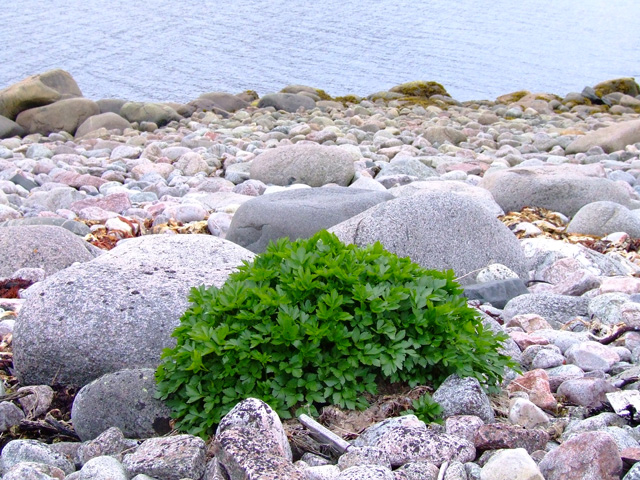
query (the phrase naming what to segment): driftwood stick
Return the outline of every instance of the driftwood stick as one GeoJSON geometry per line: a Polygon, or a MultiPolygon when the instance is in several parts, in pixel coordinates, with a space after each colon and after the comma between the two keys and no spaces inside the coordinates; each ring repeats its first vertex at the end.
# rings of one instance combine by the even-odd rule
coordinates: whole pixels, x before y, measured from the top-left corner
{"type": "Polygon", "coordinates": [[[329,430],[305,414],[301,414],[298,418],[301,424],[309,430],[316,436],[336,449],[338,452],[343,453],[351,446],[351,444],[329,430]]]}
{"type": "Polygon", "coordinates": [[[614,331],[614,332],[607,336],[601,337],[597,337],[594,335],[590,335],[591,339],[599,342],[604,345],[608,345],[617,339],[624,334],[632,331],[636,332],[640,332],[640,326],[634,326],[627,325],[620,327],[614,331]]]}

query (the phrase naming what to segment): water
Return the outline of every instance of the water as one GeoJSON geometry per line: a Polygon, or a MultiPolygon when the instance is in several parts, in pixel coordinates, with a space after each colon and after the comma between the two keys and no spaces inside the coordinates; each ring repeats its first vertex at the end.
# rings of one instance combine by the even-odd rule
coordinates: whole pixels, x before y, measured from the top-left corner
{"type": "Polygon", "coordinates": [[[142,2],[127,0],[47,0],[3,0],[0,14],[0,89],[29,75],[60,67],[72,73],[86,97],[185,102],[209,91],[239,92],[250,88],[264,94],[295,83],[322,88],[332,95],[370,94],[409,80],[433,80],[442,83],[451,95],[458,100],[488,99],[520,89],[566,94],[607,79],[625,76],[640,76],[640,2],[636,0],[522,0],[462,1],[440,0],[423,1],[385,0],[354,2],[342,0],[317,0],[313,2],[286,0],[259,1],[157,0],[142,2]]]}

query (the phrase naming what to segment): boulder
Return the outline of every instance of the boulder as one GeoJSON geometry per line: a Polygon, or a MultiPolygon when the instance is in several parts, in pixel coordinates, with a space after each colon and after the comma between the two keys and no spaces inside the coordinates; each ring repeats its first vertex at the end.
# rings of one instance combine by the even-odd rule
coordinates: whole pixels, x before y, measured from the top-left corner
{"type": "Polygon", "coordinates": [[[479,417],[486,423],[492,423],[495,419],[489,398],[482,388],[478,380],[474,378],[470,377],[461,378],[456,375],[451,375],[440,385],[433,395],[433,399],[440,404],[443,409],[443,418],[459,415],[473,415],[479,417]]]}
{"type": "Polygon", "coordinates": [[[131,124],[125,119],[116,113],[110,112],[105,112],[88,118],[79,126],[75,133],[75,137],[81,137],[93,131],[103,128],[110,130],[116,129],[121,130],[131,127],[131,124]]]}
{"type": "Polygon", "coordinates": [[[325,188],[295,189],[256,197],[242,204],[235,213],[225,238],[256,253],[265,251],[269,242],[286,236],[291,240],[310,237],[320,230],[328,228],[352,217],[379,203],[392,199],[392,195],[388,193],[342,187],[323,187],[325,188]]]}
{"type": "Polygon", "coordinates": [[[0,460],[2,471],[6,471],[16,464],[24,462],[33,462],[45,464],[58,468],[64,471],[67,475],[75,471],[75,467],[73,463],[63,455],[55,451],[51,446],[36,440],[10,440],[3,448],[0,460]]]}
{"type": "Polygon", "coordinates": [[[627,145],[632,145],[640,141],[640,120],[630,120],[628,121],[623,121],[611,126],[588,132],[587,134],[580,136],[570,143],[564,151],[568,154],[573,154],[586,151],[595,146],[601,147],[607,154],[615,151],[624,150],[627,145]]]}
{"type": "Polygon", "coordinates": [[[482,468],[480,480],[545,480],[535,462],[523,447],[510,450],[499,450],[492,456],[482,468]]]}
{"type": "Polygon", "coordinates": [[[3,116],[0,116],[0,139],[9,138],[15,136],[19,136],[21,137],[27,134],[23,127],[11,120],[3,116]]]}
{"type": "Polygon", "coordinates": [[[453,193],[428,193],[395,199],[378,205],[331,228],[344,243],[351,243],[361,246],[380,241],[386,249],[402,257],[407,256],[425,268],[438,270],[453,269],[463,286],[474,282],[473,276],[467,274],[496,262],[505,265],[524,279],[528,279],[528,272],[525,259],[517,239],[510,230],[481,205],[466,196],[453,193]]]}
{"type": "Polygon", "coordinates": [[[258,101],[258,108],[273,107],[277,110],[283,110],[287,112],[296,113],[299,109],[310,110],[315,108],[315,101],[311,98],[302,94],[280,93],[266,94],[258,101]]]}
{"type": "Polygon", "coordinates": [[[70,99],[61,100],[52,104],[23,111],[16,117],[16,122],[26,130],[29,134],[36,133],[47,135],[53,132],[65,131],[73,135],[77,129],[87,118],[100,113],[100,109],[94,101],[83,98],[68,98],[70,99]]]}
{"type": "Polygon", "coordinates": [[[431,81],[411,81],[393,87],[389,90],[390,92],[399,93],[405,96],[412,96],[429,98],[434,95],[438,95],[449,96],[445,88],[439,83],[431,81]]]}
{"type": "Polygon", "coordinates": [[[71,413],[71,418],[76,432],[82,441],[92,440],[112,427],[116,427],[128,438],[146,438],[165,435],[171,431],[170,421],[171,412],[165,404],[154,397],[156,389],[155,370],[145,368],[141,369],[128,369],[104,375],[81,388],[74,400],[71,413]]]}
{"type": "Polygon", "coordinates": [[[572,233],[578,233],[598,236],[602,237],[615,232],[625,232],[634,238],[640,238],[640,216],[636,216],[631,210],[617,203],[608,201],[598,201],[583,206],[575,215],[567,227],[567,232],[572,233]]]}
{"type": "Polygon", "coordinates": [[[616,92],[622,93],[634,97],[640,95],[640,88],[634,78],[628,77],[624,78],[621,78],[604,81],[599,83],[593,87],[596,95],[601,98],[606,95],[616,92]]]}
{"type": "Polygon", "coordinates": [[[150,122],[155,123],[159,127],[163,126],[172,121],[178,121],[182,117],[174,110],[170,107],[165,105],[155,103],[135,102],[126,102],[121,108],[120,115],[130,122],[150,122]]]}
{"type": "Polygon", "coordinates": [[[188,305],[187,296],[190,288],[203,284],[221,286],[229,275],[242,261],[254,258],[252,253],[230,242],[207,235],[149,235],[123,241],[115,248],[90,262],[75,265],[31,287],[29,296],[21,309],[14,333],[14,366],[22,385],[59,383],[82,386],[105,374],[128,368],[155,368],[159,363],[162,349],[176,345],[171,335],[188,305]]]}
{"type": "Polygon", "coordinates": [[[128,101],[120,99],[101,99],[96,102],[99,105],[101,114],[109,112],[119,114],[122,107],[128,101]]]}
{"type": "Polygon", "coordinates": [[[588,310],[589,300],[586,298],[564,295],[550,294],[525,294],[514,298],[507,303],[503,311],[503,319],[507,322],[517,315],[524,314],[536,314],[542,317],[554,328],[560,328],[575,317],[578,316],[588,317],[589,313],[588,310]]]}
{"type": "Polygon", "coordinates": [[[76,82],[68,72],[58,69],[31,76],[0,91],[0,115],[14,120],[20,112],[37,107],[50,104],[64,98],[83,96],[76,82]]]}
{"type": "Polygon", "coordinates": [[[214,106],[222,110],[229,112],[234,112],[248,107],[250,103],[233,94],[221,92],[211,92],[200,95],[199,99],[205,99],[211,101],[214,106]]]}
{"type": "Polygon", "coordinates": [[[39,226],[22,226],[0,227],[0,251],[9,253],[0,257],[0,277],[9,277],[20,268],[43,268],[48,276],[68,267],[76,262],[87,262],[95,258],[97,253],[91,245],[64,228],[57,226],[41,225],[39,226]]]}
{"type": "MultiPolygon", "coordinates": [[[[83,237],[90,233],[90,228],[83,223],[76,221],[53,217],[23,217],[21,218],[13,219],[0,223],[0,227],[10,227],[39,226],[44,225],[61,227],[81,237],[83,237]]],[[[97,249],[92,248],[87,244],[91,251],[98,254],[97,249]]]]}
{"type": "Polygon", "coordinates": [[[129,478],[125,469],[119,461],[111,456],[106,455],[91,459],[83,466],[75,480],[128,480],[129,478]]]}
{"type": "Polygon", "coordinates": [[[483,425],[477,430],[474,441],[476,449],[483,451],[490,450],[523,448],[530,454],[538,450],[544,450],[549,440],[549,435],[544,431],[540,429],[528,429],[517,426],[504,423],[491,423],[493,424],[483,425]]]}
{"type": "Polygon", "coordinates": [[[612,201],[631,208],[640,207],[640,202],[631,199],[628,190],[622,185],[606,178],[582,174],[579,168],[559,166],[527,167],[516,167],[504,170],[500,170],[484,176],[478,185],[487,189],[505,212],[520,211],[526,206],[535,207],[540,207],[559,212],[571,217],[586,204],[603,200],[612,201]]]}
{"type": "Polygon", "coordinates": [[[348,186],[355,174],[354,157],[346,150],[336,146],[326,146],[314,144],[294,144],[268,149],[254,158],[251,164],[250,177],[261,181],[267,184],[286,186],[294,184],[304,184],[314,187],[319,187],[329,183],[335,183],[342,186],[348,186]]]}

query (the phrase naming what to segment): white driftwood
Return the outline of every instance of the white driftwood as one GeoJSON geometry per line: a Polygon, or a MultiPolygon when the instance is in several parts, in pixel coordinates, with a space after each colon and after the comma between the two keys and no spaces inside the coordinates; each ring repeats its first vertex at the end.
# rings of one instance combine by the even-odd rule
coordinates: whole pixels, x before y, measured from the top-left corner
{"type": "Polygon", "coordinates": [[[327,443],[337,450],[340,453],[344,453],[351,445],[351,444],[329,430],[305,414],[301,414],[298,418],[301,424],[303,425],[322,441],[327,443]]]}

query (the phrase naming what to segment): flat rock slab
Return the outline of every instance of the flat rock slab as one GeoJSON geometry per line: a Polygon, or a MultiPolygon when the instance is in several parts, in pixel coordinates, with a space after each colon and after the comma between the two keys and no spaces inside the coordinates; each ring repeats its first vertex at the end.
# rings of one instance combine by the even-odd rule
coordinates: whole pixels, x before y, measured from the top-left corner
{"type": "Polygon", "coordinates": [[[356,189],[344,187],[323,187],[325,188],[298,189],[259,196],[242,204],[233,217],[226,239],[257,253],[265,251],[270,241],[286,237],[292,240],[311,237],[320,230],[329,228],[358,214],[377,204],[395,198],[390,193],[356,189]]]}
{"type": "Polygon", "coordinates": [[[618,123],[614,125],[589,132],[585,135],[577,138],[566,147],[566,154],[573,154],[586,151],[595,146],[600,146],[605,152],[610,153],[615,151],[622,150],[628,145],[632,145],[640,141],[640,120],[632,120],[618,123]]]}
{"type": "Polygon", "coordinates": [[[525,280],[528,274],[525,258],[518,240],[509,229],[505,226],[483,206],[467,196],[444,192],[440,193],[428,193],[403,197],[380,204],[330,229],[344,242],[363,246],[380,241],[385,248],[401,257],[406,257],[426,268],[440,270],[453,269],[462,284],[472,284],[475,277],[466,274],[496,262],[507,266],[525,280]]]}
{"type": "Polygon", "coordinates": [[[252,253],[230,242],[207,235],[151,235],[125,241],[112,250],[90,262],[72,266],[32,287],[20,313],[14,333],[14,365],[22,385],[56,383],[82,386],[104,374],[128,368],[157,367],[162,349],[176,345],[171,335],[187,307],[189,288],[204,284],[221,286],[242,260],[252,260],[252,253]]]}

